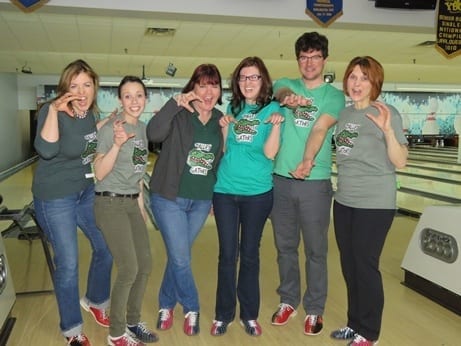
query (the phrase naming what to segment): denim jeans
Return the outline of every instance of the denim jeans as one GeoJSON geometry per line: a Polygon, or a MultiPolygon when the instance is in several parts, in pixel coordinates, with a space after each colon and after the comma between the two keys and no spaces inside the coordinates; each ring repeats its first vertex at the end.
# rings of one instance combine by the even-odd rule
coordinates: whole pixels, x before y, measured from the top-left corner
{"type": "Polygon", "coordinates": [[[192,271],[191,264],[191,252],[192,246],[204,223],[211,209],[211,200],[194,200],[177,197],[174,201],[164,198],[154,193],[150,195],[152,212],[157,222],[164,241],[168,258],[162,282],[159,293],[159,308],[173,309],[178,302],[183,306],[183,310],[186,315],[190,311],[199,311],[199,300],[198,293],[192,271]]]}
{"type": "Polygon", "coordinates": [[[215,320],[230,322],[234,319],[236,311],[236,301],[237,295],[240,305],[240,320],[256,320],[259,313],[260,299],[259,276],[260,264],[259,251],[261,239],[265,223],[271,211],[273,203],[273,193],[272,190],[262,194],[250,196],[244,196],[218,193],[214,193],[213,200],[213,208],[218,231],[219,247],[218,280],[216,297],[215,320]],[[237,280],[237,262],[240,255],[240,263],[237,280]]]}
{"type": "Polygon", "coordinates": [[[79,264],[77,226],[81,229],[90,242],[92,249],[92,256],[87,280],[86,297],[92,307],[106,308],[109,304],[111,279],[112,257],[101,232],[96,226],[94,214],[94,185],[90,186],[84,190],[62,198],[50,200],[40,200],[34,196],[34,205],[37,221],[47,237],[53,249],[55,270],[53,280],[60,318],[60,327],[64,336],[73,336],[81,332],[83,323],[79,301],[79,264]]]}

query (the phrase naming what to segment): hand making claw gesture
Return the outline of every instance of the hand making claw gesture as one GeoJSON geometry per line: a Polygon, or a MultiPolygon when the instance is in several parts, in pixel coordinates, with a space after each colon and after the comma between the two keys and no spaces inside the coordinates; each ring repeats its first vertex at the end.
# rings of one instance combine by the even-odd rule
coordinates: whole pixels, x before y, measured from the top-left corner
{"type": "Polygon", "coordinates": [[[310,105],[312,104],[312,100],[301,95],[291,94],[286,96],[285,96],[281,102],[279,103],[283,106],[287,106],[290,108],[295,108],[299,106],[305,107],[310,105]]]}
{"type": "Polygon", "coordinates": [[[134,137],[136,135],[133,133],[127,133],[123,125],[126,122],[123,120],[115,120],[113,125],[114,137],[114,144],[119,147],[120,147],[129,140],[129,139],[134,137]]]}
{"type": "Polygon", "coordinates": [[[203,102],[203,100],[197,95],[192,91],[183,94],[179,94],[173,97],[177,101],[177,105],[183,107],[192,113],[195,111],[190,102],[196,100],[203,102]]]}
{"type": "Polygon", "coordinates": [[[289,173],[293,178],[297,179],[301,179],[303,180],[310,175],[310,173],[315,164],[314,160],[302,160],[298,165],[294,171],[290,171],[289,173]]]}
{"type": "Polygon", "coordinates": [[[378,115],[366,114],[367,117],[376,124],[376,126],[382,130],[384,134],[385,133],[392,129],[391,124],[391,113],[387,105],[382,102],[378,101],[376,101],[372,103],[373,108],[374,107],[378,110],[379,114],[378,115]]]}
{"type": "Polygon", "coordinates": [[[264,123],[270,123],[273,125],[280,125],[283,121],[284,123],[285,119],[283,115],[277,112],[273,113],[266,119],[264,123]]]}
{"type": "Polygon", "coordinates": [[[219,120],[219,124],[222,128],[226,127],[232,123],[237,123],[237,121],[234,116],[228,115],[223,115],[219,120]]]}
{"type": "Polygon", "coordinates": [[[70,116],[73,117],[75,116],[71,103],[72,101],[81,99],[79,98],[81,97],[72,94],[71,92],[68,92],[56,99],[51,103],[50,107],[54,108],[57,111],[61,111],[66,113],[70,116]]]}

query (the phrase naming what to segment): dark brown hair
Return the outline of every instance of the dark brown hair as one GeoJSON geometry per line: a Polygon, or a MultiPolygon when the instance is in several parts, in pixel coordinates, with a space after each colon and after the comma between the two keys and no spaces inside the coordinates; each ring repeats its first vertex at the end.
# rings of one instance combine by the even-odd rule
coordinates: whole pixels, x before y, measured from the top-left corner
{"type": "Polygon", "coordinates": [[[299,37],[295,43],[295,50],[296,58],[298,59],[301,52],[309,52],[313,50],[317,51],[321,51],[324,59],[325,59],[329,56],[328,47],[328,40],[326,36],[318,33],[319,32],[306,32],[299,37]]]}
{"type": "Polygon", "coordinates": [[[202,64],[197,66],[194,71],[190,79],[187,83],[182,90],[182,93],[187,93],[193,90],[196,84],[214,85],[218,85],[220,89],[220,95],[217,102],[220,106],[222,103],[222,82],[221,75],[216,65],[212,64],[202,64]]]}
{"type": "Polygon", "coordinates": [[[250,67],[254,66],[258,69],[261,76],[261,87],[259,95],[257,96],[256,103],[259,106],[257,112],[271,101],[273,92],[271,79],[268,71],[264,63],[261,58],[255,56],[253,57],[246,57],[239,63],[232,73],[230,83],[230,88],[232,92],[232,95],[230,99],[231,108],[231,112],[235,117],[241,111],[244,105],[245,98],[240,89],[239,84],[239,76],[242,69],[246,67],[250,67]]]}
{"type": "Polygon", "coordinates": [[[140,78],[136,76],[126,75],[121,81],[118,87],[118,96],[120,100],[121,98],[121,90],[123,86],[127,83],[131,82],[134,83],[139,83],[143,88],[144,94],[147,98],[147,89],[141,78],[140,78]]]}

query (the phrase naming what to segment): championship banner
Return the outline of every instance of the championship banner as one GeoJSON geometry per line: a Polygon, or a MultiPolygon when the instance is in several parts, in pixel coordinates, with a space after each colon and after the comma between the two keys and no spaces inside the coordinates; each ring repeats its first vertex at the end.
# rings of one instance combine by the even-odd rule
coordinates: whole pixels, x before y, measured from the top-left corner
{"type": "Polygon", "coordinates": [[[342,0],[306,0],[306,8],[305,13],[309,16],[316,22],[322,26],[326,27],[330,25],[334,21],[343,14],[342,10],[343,8],[342,0]]]}
{"type": "Polygon", "coordinates": [[[42,6],[50,0],[11,0],[11,2],[25,12],[31,12],[42,6]]]}
{"type": "Polygon", "coordinates": [[[437,18],[437,28],[436,49],[448,58],[451,58],[461,53],[461,0],[440,0],[439,3],[437,18]]]}

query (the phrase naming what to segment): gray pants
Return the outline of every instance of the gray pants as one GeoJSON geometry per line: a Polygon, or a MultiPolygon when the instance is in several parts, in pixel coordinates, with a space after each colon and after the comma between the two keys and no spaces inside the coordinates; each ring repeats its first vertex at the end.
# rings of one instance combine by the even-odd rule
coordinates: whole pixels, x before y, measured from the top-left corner
{"type": "Polygon", "coordinates": [[[280,283],[277,292],[280,296],[280,302],[289,304],[296,309],[301,302],[301,290],[300,271],[298,251],[301,235],[302,235],[305,256],[305,274],[306,288],[303,298],[303,306],[307,314],[318,315],[323,315],[326,300],[328,284],[327,267],[328,233],[330,218],[330,212],[333,192],[330,180],[319,180],[305,181],[286,178],[274,175],[274,201],[271,219],[273,224],[275,244],[277,251],[277,260],[279,269],[280,283]]]}
{"type": "Polygon", "coordinates": [[[110,327],[109,332],[112,337],[121,336],[125,331],[127,324],[134,325],[140,322],[142,302],[150,273],[152,269],[152,259],[147,228],[136,199],[120,197],[109,197],[95,196],[95,214],[97,225],[102,232],[113,257],[114,262],[117,268],[117,275],[112,288],[110,311],[110,327]]]}

